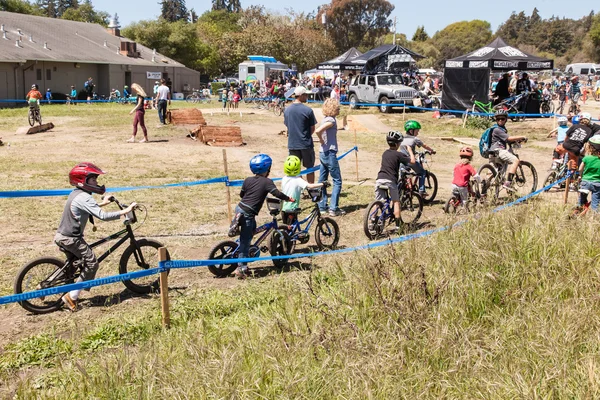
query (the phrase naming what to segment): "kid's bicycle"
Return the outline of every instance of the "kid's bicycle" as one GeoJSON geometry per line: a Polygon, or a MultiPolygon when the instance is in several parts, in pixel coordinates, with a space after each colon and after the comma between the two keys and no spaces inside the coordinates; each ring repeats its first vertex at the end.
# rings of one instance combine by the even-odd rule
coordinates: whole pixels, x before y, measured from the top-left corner
{"type": "Polygon", "coordinates": [[[592,191],[585,189],[579,189],[580,203],[581,205],[576,207],[571,211],[570,218],[571,219],[582,217],[587,214],[590,208],[591,202],[588,197],[592,191]]]}
{"type": "MultiPolygon", "coordinates": [[[[66,260],[52,257],[43,257],[32,261],[24,266],[17,275],[14,285],[14,293],[17,294],[64,285],[76,282],[80,275],[81,260],[63,248],[58,248],[66,255],[66,260]]],[[[122,230],[91,244],[90,248],[94,248],[115,239],[120,239],[97,259],[100,263],[121,246],[126,243],[130,243],[121,256],[119,264],[119,274],[154,268],[158,265],[158,249],[164,245],[158,241],[147,239],[136,239],[132,225],[138,221],[135,210],[128,214],[123,222],[125,226],[122,230]]],[[[61,299],[64,293],[18,302],[23,308],[35,314],[41,314],[53,312],[61,308],[63,304],[61,299]]],[[[145,294],[159,290],[159,281],[154,275],[133,280],[122,281],[124,285],[133,292],[140,294],[145,294]]],[[[121,210],[128,206],[120,203],[117,199],[112,199],[121,210]]],[[[146,208],[139,205],[135,208],[147,214],[146,208]]],[[[145,219],[138,227],[142,225],[145,219]]]]}
{"type": "MultiPolygon", "coordinates": [[[[437,194],[438,188],[438,184],[437,177],[429,169],[429,162],[427,159],[427,155],[431,156],[433,154],[429,151],[424,151],[422,152],[416,152],[415,156],[416,160],[425,170],[426,175],[425,180],[425,187],[427,195],[423,197],[421,196],[424,204],[431,204],[435,199],[437,194]]],[[[414,190],[419,188],[419,176],[414,176],[410,186],[414,190]]]]}
{"type": "MultiPolygon", "coordinates": [[[[503,185],[506,179],[508,165],[498,158],[498,151],[492,151],[490,154],[490,163],[484,164],[479,168],[478,173],[488,189],[488,196],[491,196],[492,202],[496,202],[499,200],[501,191],[506,189],[503,185]]],[[[513,180],[513,191],[507,191],[508,197],[520,197],[535,191],[537,187],[537,172],[535,168],[531,163],[521,160],[518,167],[513,180]]],[[[509,144],[510,149],[516,149],[521,147],[521,142],[513,142],[509,144]]],[[[514,154],[518,159],[518,154],[514,154]]],[[[525,138],[524,142],[528,141],[525,138]]]]}
{"type": "Polygon", "coordinates": [[[458,189],[454,189],[451,196],[447,201],[444,207],[444,212],[448,214],[459,214],[476,210],[477,208],[486,206],[487,200],[487,194],[486,182],[482,180],[482,191],[480,191],[478,182],[471,178],[468,185],[468,200],[463,205],[458,189]]]}
{"type": "Polygon", "coordinates": [[[34,125],[37,121],[40,125],[42,125],[42,121],[41,112],[39,106],[31,106],[29,107],[28,116],[28,121],[30,126],[34,126],[34,125]]]}
{"type": "MultiPolygon", "coordinates": [[[[261,233],[260,237],[250,246],[248,258],[255,258],[260,257],[261,253],[269,252],[272,256],[291,254],[297,243],[306,243],[310,237],[308,231],[316,219],[317,223],[315,231],[315,240],[320,250],[327,248],[334,248],[339,240],[339,227],[333,219],[321,216],[318,206],[318,201],[313,197],[316,206],[307,218],[288,227],[278,226],[277,217],[281,210],[281,200],[267,197],[266,201],[269,212],[272,217],[271,221],[259,227],[254,231],[254,235],[261,233]],[[305,229],[300,226],[306,223],[305,229]]],[[[236,260],[239,256],[239,240],[228,240],[218,243],[209,253],[208,259],[229,259],[236,260]]],[[[237,262],[226,264],[208,266],[209,271],[218,277],[225,277],[232,273],[238,266],[237,262]]],[[[288,260],[273,260],[273,264],[278,267],[286,264],[288,260]]]]}

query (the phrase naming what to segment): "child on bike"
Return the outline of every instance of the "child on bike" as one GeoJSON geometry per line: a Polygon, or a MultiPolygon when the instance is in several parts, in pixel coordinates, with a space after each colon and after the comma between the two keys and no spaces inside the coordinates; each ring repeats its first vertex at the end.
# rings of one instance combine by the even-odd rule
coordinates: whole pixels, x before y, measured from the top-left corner
{"type": "Polygon", "coordinates": [[[452,188],[453,191],[458,191],[463,207],[464,207],[468,200],[469,196],[469,182],[472,177],[480,183],[481,179],[471,164],[473,156],[473,148],[466,146],[460,149],[459,153],[460,161],[455,165],[453,173],[452,188]]]}
{"type": "Polygon", "coordinates": [[[585,144],[592,135],[591,122],[591,114],[587,112],[580,114],[578,123],[575,123],[575,117],[573,117],[574,124],[570,127],[566,133],[566,137],[564,142],[556,147],[556,151],[561,155],[567,154],[569,159],[568,163],[570,171],[576,171],[577,169],[580,154],[585,144]]]}
{"type": "Polygon", "coordinates": [[[284,201],[282,208],[282,219],[285,224],[291,224],[297,220],[297,216],[300,209],[300,202],[301,194],[304,189],[319,188],[323,186],[323,183],[309,183],[300,177],[301,167],[301,161],[297,156],[288,156],[284,164],[284,172],[286,176],[282,178],[282,192],[290,198],[294,199],[294,202],[284,201]]]}
{"type": "Polygon", "coordinates": [[[398,188],[399,174],[400,167],[403,165],[407,167],[415,163],[415,159],[412,153],[408,156],[403,153],[398,151],[401,143],[405,140],[400,132],[394,131],[389,131],[386,138],[389,148],[382,153],[381,164],[375,183],[375,199],[381,201],[385,201],[388,194],[393,206],[394,215],[397,227],[399,228],[401,211],[400,200],[398,188]]]}
{"type": "MultiPolygon", "coordinates": [[[[258,154],[251,159],[249,165],[254,176],[249,177],[244,180],[240,193],[241,200],[236,208],[236,218],[241,228],[240,237],[240,258],[247,258],[249,255],[249,249],[256,225],[255,217],[259,213],[268,194],[270,194],[284,201],[295,202],[295,199],[286,195],[278,190],[272,180],[268,178],[272,164],[272,160],[267,154],[258,154]]],[[[238,279],[245,279],[248,274],[248,270],[247,263],[241,263],[239,267],[236,269],[235,274],[238,279]]]]}
{"type": "MultiPolygon", "coordinates": [[[[416,147],[422,147],[434,154],[435,154],[435,150],[429,146],[425,144],[422,140],[417,137],[421,128],[420,122],[413,120],[408,120],[404,126],[406,134],[402,142],[402,153],[407,157],[414,157],[416,147]]],[[[428,195],[425,191],[426,170],[418,163],[414,161],[408,166],[419,176],[419,194],[424,198],[428,195]]]]}
{"type": "MultiPolygon", "coordinates": [[[[81,260],[81,273],[76,282],[86,281],[94,279],[99,264],[93,251],[84,239],[84,231],[88,220],[93,224],[93,217],[104,221],[115,220],[131,212],[136,205],[135,201],[125,209],[114,212],[103,212],[100,208],[110,203],[112,196],[105,196],[99,205],[94,199],[92,193],[103,195],[105,191],[105,185],[99,186],[97,180],[98,176],[106,173],[91,163],[79,163],[69,173],[70,184],[76,187],[68,197],[58,229],[54,239],[55,243],[64,250],[74,255],[81,260]]],[[[77,311],[77,303],[81,290],[77,289],[69,292],[62,297],[63,302],[71,312],[77,311]]]]}
{"type": "MultiPolygon", "coordinates": [[[[587,190],[591,193],[592,197],[590,206],[592,210],[597,211],[600,204],[600,135],[595,135],[589,139],[585,158],[584,156],[579,169],[579,171],[582,177],[581,184],[581,189],[587,190]]],[[[587,194],[581,193],[579,201],[579,206],[583,206],[587,201],[587,194]]]]}
{"type": "Polygon", "coordinates": [[[513,153],[510,146],[511,143],[527,140],[525,136],[509,136],[506,126],[508,115],[505,109],[501,109],[496,112],[495,116],[496,124],[491,134],[491,142],[490,151],[498,151],[498,159],[508,165],[507,172],[507,181],[504,181],[503,188],[510,192],[514,191],[512,184],[514,177],[519,165],[519,159],[513,153]]]}
{"type": "MultiPolygon", "coordinates": [[[[569,128],[568,123],[568,118],[564,116],[561,116],[557,118],[558,123],[558,127],[549,132],[547,138],[553,137],[557,137],[557,146],[561,145],[564,141],[566,137],[566,134],[569,128]]],[[[560,163],[561,155],[554,148],[553,152],[552,169],[556,169],[560,163]]]]}
{"type": "Polygon", "coordinates": [[[33,84],[30,91],[27,93],[26,98],[30,108],[39,109],[39,101],[43,99],[43,95],[39,92],[37,84],[33,84]]]}

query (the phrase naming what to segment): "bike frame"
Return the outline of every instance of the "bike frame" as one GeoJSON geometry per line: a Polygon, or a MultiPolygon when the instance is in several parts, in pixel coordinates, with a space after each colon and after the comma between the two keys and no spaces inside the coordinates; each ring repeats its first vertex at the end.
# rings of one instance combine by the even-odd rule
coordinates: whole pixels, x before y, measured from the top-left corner
{"type": "Polygon", "coordinates": [[[311,212],[305,219],[296,221],[291,224],[291,229],[290,236],[296,235],[299,233],[308,233],[311,227],[315,220],[319,217],[320,213],[316,206],[311,212]],[[303,224],[307,224],[305,228],[301,228],[303,224]]]}

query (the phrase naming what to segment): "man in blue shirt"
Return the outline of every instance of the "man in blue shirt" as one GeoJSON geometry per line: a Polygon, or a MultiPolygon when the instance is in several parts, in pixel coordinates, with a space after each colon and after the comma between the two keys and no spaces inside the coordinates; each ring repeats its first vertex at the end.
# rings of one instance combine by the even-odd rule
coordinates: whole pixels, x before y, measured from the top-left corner
{"type": "MultiPolygon", "coordinates": [[[[306,168],[310,168],[314,167],[315,161],[315,153],[313,140],[312,136],[315,131],[315,127],[317,123],[313,110],[304,104],[308,100],[307,89],[299,85],[294,91],[295,100],[284,112],[284,122],[288,131],[288,146],[289,154],[297,157],[302,161],[302,165],[306,168]]],[[[306,175],[309,183],[314,183],[314,173],[311,173],[306,175]]]]}

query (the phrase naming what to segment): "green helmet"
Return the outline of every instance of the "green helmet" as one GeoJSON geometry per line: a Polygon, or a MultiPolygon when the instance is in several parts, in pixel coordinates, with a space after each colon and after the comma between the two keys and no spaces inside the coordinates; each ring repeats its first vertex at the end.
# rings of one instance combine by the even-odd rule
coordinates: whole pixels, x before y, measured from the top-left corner
{"type": "Polygon", "coordinates": [[[297,176],[300,174],[301,170],[301,163],[300,159],[296,156],[288,156],[284,164],[284,173],[288,176],[297,176]]]}
{"type": "Polygon", "coordinates": [[[419,122],[414,120],[407,120],[404,126],[405,131],[409,132],[408,131],[416,129],[421,129],[421,126],[419,122]]]}

